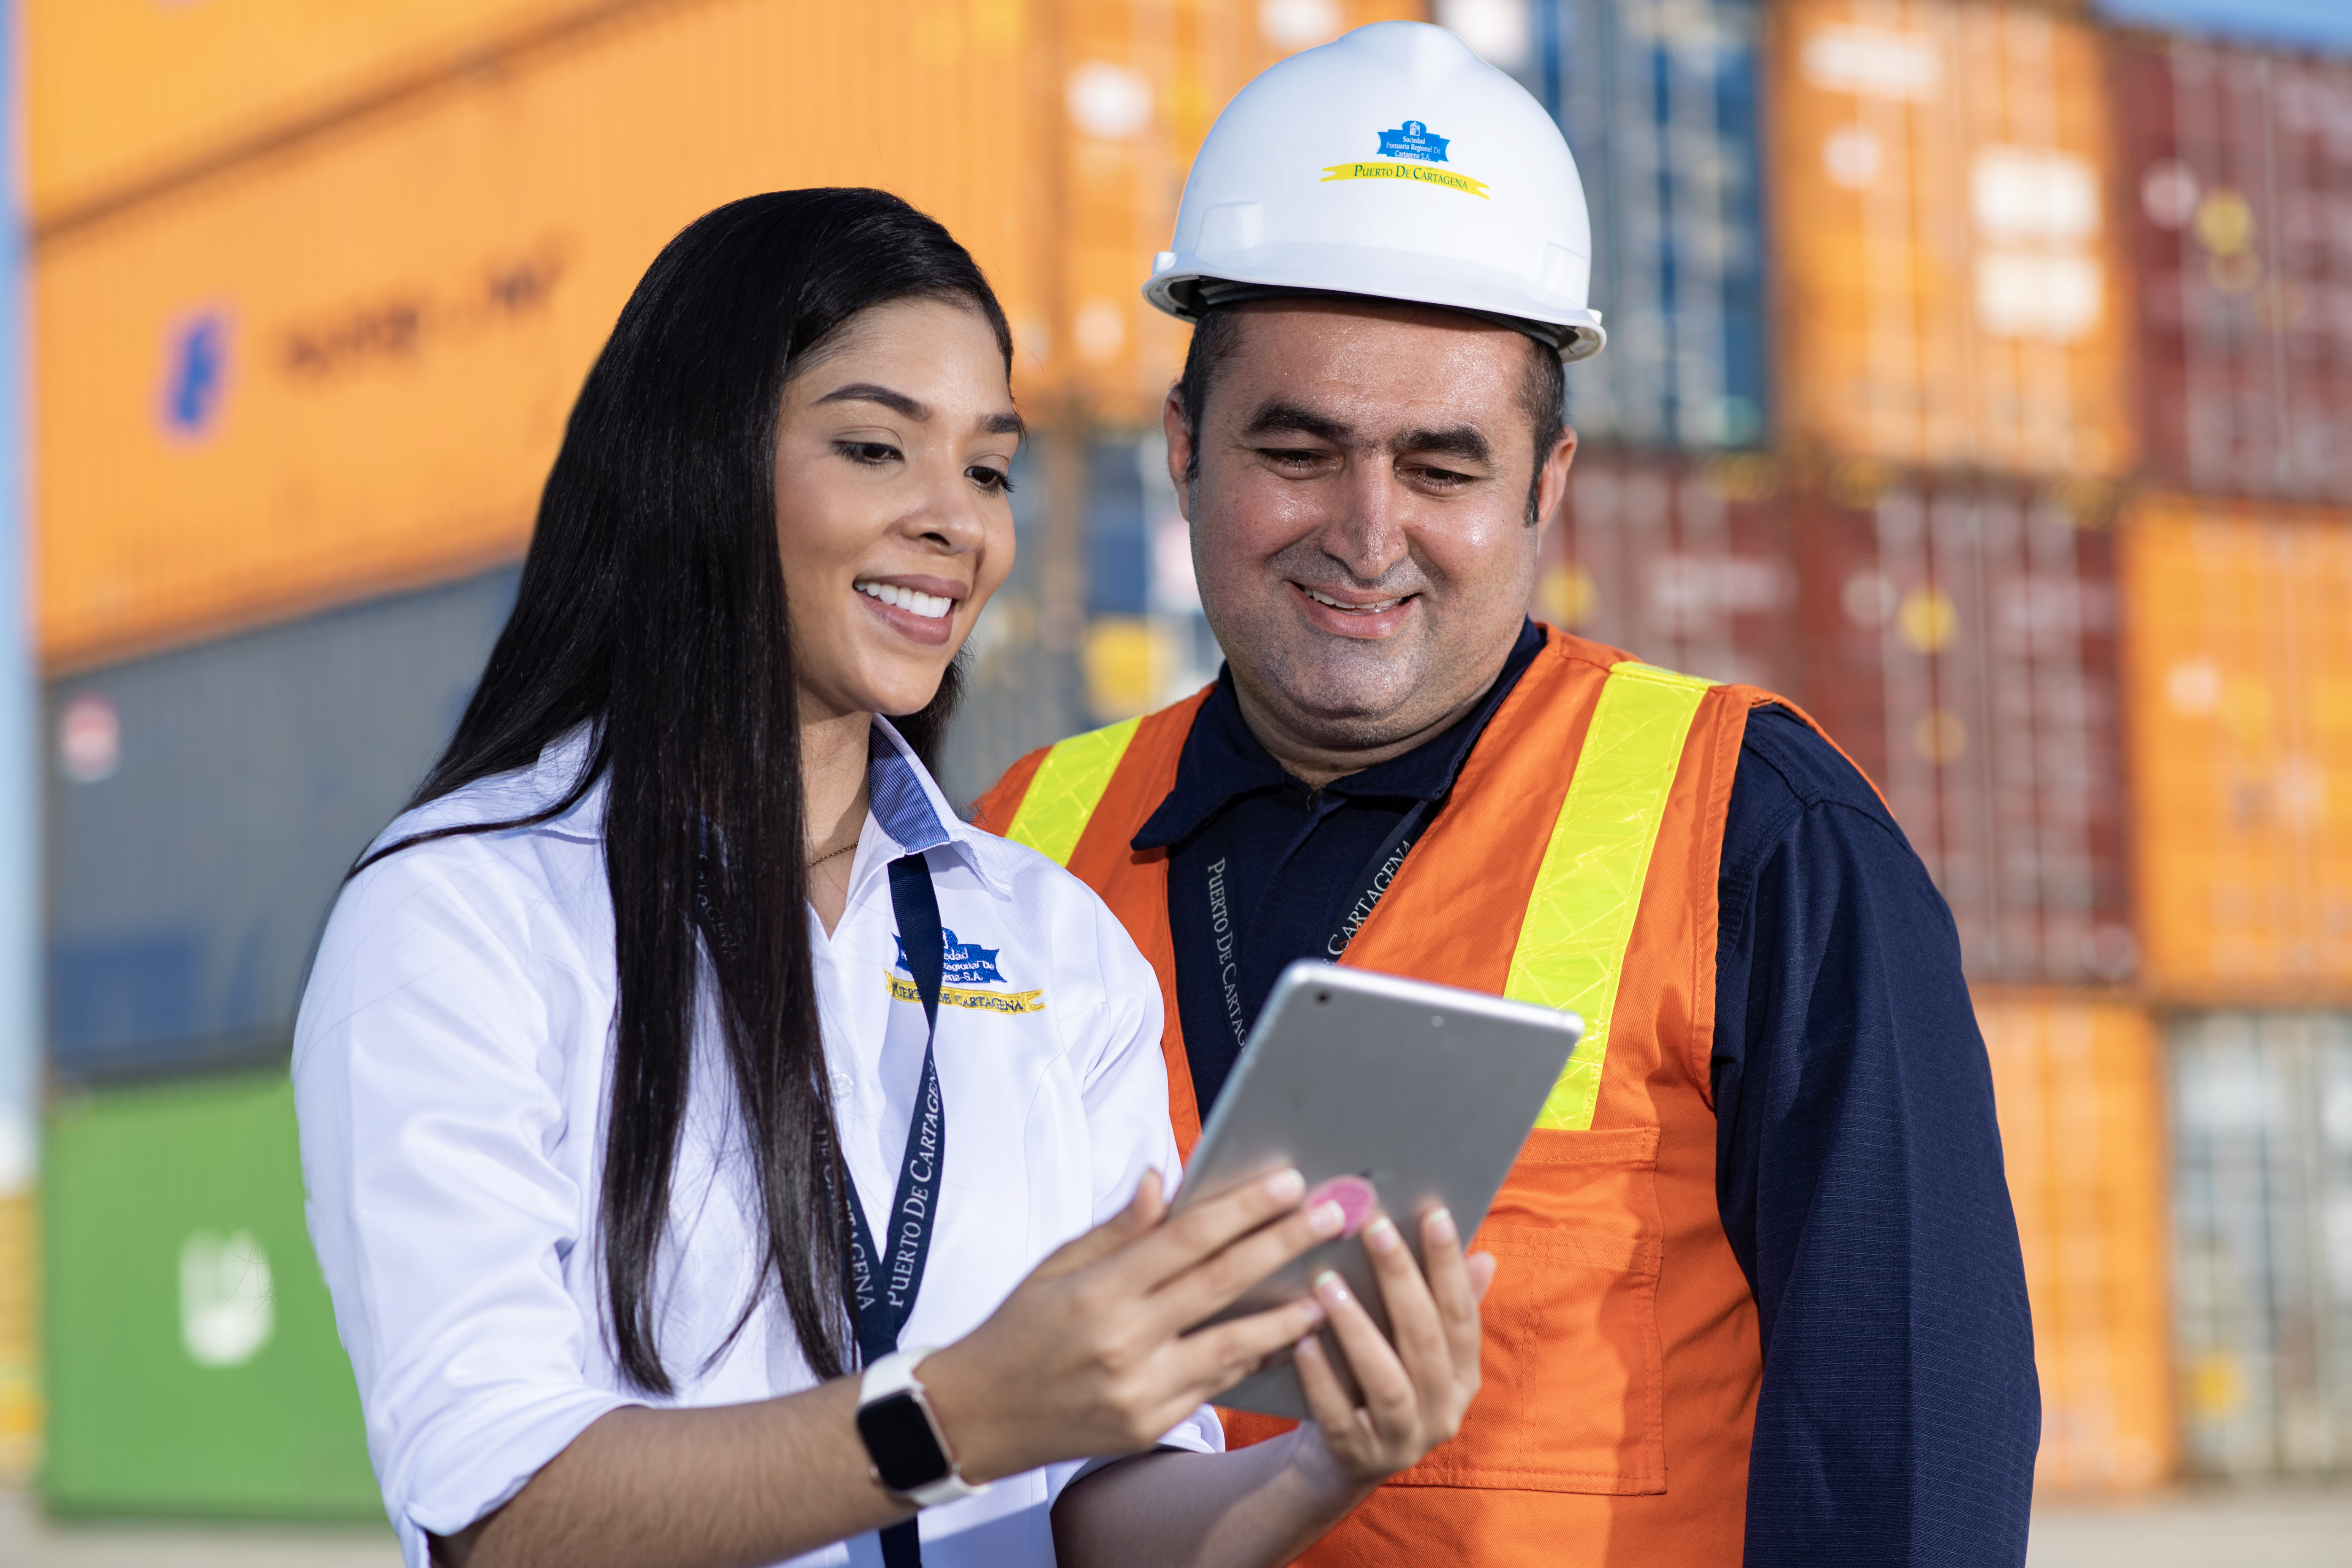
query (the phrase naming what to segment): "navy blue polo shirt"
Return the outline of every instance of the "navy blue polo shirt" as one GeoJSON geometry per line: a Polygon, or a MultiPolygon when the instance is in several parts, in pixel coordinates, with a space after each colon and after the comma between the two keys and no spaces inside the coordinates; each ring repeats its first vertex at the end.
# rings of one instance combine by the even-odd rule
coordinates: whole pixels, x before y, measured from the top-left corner
{"type": "MultiPolygon", "coordinates": [[[[1988,1061],[1961,972],[1957,933],[1948,908],[1874,789],[1838,752],[1783,709],[1750,714],[1731,793],[1718,882],[1719,929],[1712,1087],[1718,1121],[1717,1203],[1727,1234],[1757,1299],[1763,1367],[1749,1476],[1745,1562],[1751,1568],[1899,1563],[1983,1568],[2024,1562],[2040,1407],[2021,1258],[2003,1172],[1988,1061]]],[[[1328,955],[1367,881],[1424,830],[1497,707],[1543,647],[1542,629],[1528,623],[1481,704],[1454,727],[1408,753],[1313,790],[1285,772],[1246,727],[1227,670],[1194,720],[1171,793],[1132,842],[1171,850],[1170,902],[1180,1016],[1202,1116],[1214,1101],[1277,974],[1295,959],[1328,955]]]]}

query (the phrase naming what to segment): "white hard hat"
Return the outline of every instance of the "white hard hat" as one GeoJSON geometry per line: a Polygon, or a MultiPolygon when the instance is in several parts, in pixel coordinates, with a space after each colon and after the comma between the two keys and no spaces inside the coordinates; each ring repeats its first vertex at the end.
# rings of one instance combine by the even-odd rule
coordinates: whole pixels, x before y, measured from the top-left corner
{"type": "Polygon", "coordinates": [[[1483,61],[1448,30],[1402,20],[1368,26],[1276,65],[1247,85],[1217,119],[1194,160],[1180,207],[1172,249],[1158,254],[1145,296],[1159,309],[1189,321],[1214,305],[1303,292],[1349,295],[1436,305],[1496,320],[1553,344],[1566,361],[1595,354],[1605,342],[1598,313],[1586,306],[1591,248],[1588,213],[1574,160],[1556,122],[1515,79],[1483,61]]]}

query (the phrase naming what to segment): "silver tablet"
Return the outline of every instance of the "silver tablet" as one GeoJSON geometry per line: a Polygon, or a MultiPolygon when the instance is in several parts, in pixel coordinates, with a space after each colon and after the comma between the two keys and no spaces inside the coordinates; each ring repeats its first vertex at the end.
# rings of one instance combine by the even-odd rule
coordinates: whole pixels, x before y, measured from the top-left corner
{"type": "MultiPolygon", "coordinates": [[[[1451,1210],[1465,1241],[1482,1220],[1583,1031],[1576,1015],[1480,993],[1304,960],[1279,977],[1188,1163],[1176,1209],[1286,1165],[1297,1166],[1312,1189],[1337,1177],[1361,1177],[1420,1257],[1419,1214],[1440,1204],[1451,1210]]],[[[1350,1236],[1320,1246],[1264,1280],[1213,1321],[1243,1315],[1307,1295],[1312,1279],[1328,1268],[1338,1270],[1385,1331],[1385,1310],[1360,1241],[1350,1236]]],[[[1268,1415],[1305,1417],[1304,1395],[1287,1354],[1219,1396],[1217,1404],[1268,1415]]]]}

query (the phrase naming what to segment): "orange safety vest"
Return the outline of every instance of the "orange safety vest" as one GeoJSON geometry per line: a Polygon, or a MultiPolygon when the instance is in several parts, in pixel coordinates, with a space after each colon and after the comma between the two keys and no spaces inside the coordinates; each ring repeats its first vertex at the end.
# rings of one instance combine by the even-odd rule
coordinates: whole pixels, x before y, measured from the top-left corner
{"type": "MultiPolygon", "coordinates": [[[[1652,668],[1616,650],[1549,628],[1546,645],[1501,705],[1463,765],[1454,789],[1340,962],[1573,1008],[1588,1032],[1475,1239],[1500,1266],[1484,1310],[1483,1385],[1457,1436],[1396,1478],[1300,1560],[1315,1568],[1399,1568],[1451,1561],[1502,1568],[1616,1564],[1737,1565],[1741,1559],[1748,1453],[1761,1366],[1755,1303],[1718,1217],[1710,1078],[1720,851],[1747,712],[1777,697],[1652,668]]],[[[979,805],[977,821],[1055,858],[1105,898],[1156,970],[1168,1002],[1163,1039],[1177,1137],[1188,1153],[1201,1128],[1177,1006],[1165,850],[1134,851],[1129,841],[1168,795],[1202,692],[1158,713],[1064,742],[1023,758],[979,805]]],[[[1229,1442],[1259,1442],[1291,1424],[1228,1411],[1229,1442]]]]}

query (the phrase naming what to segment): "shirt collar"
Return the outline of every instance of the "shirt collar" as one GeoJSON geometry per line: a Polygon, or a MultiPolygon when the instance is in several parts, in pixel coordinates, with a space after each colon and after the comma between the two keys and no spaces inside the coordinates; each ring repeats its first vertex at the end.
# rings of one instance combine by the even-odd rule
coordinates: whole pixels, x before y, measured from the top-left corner
{"type": "MultiPolygon", "coordinates": [[[[907,855],[945,847],[953,848],[986,886],[1000,894],[1010,891],[973,847],[973,831],[957,816],[932,775],[888,721],[877,716],[869,746],[868,809],[881,831],[907,855]]],[[[535,799],[517,814],[526,814],[560,799],[575,783],[591,752],[592,730],[584,724],[546,746],[530,773],[528,794],[535,799]]],[[[601,776],[569,809],[541,826],[552,832],[593,839],[602,837],[607,784],[601,776]]]]}
{"type": "MultiPolygon", "coordinates": [[[[1190,836],[1217,812],[1244,795],[1284,785],[1302,787],[1268,752],[1244,720],[1228,666],[1197,714],[1180,757],[1173,788],[1130,842],[1139,850],[1168,847],[1190,836]]],[[[1542,627],[1526,619],[1499,675],[1475,709],[1438,736],[1397,757],[1332,781],[1324,788],[1339,795],[1428,802],[1444,796],[1495,712],[1546,643],[1542,627]]]]}
{"type": "Polygon", "coordinates": [[[892,724],[877,715],[869,745],[868,808],[877,826],[906,855],[950,847],[990,890],[1008,897],[1010,889],[992,871],[974,843],[975,831],[959,818],[924,764],[892,724]]]}

